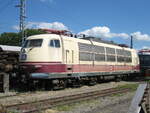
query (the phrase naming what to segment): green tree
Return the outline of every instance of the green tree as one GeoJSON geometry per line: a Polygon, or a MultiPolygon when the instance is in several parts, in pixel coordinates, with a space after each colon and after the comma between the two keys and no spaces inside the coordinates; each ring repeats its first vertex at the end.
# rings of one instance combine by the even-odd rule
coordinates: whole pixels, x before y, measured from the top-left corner
{"type": "Polygon", "coordinates": [[[20,39],[20,37],[18,33],[2,33],[0,36],[0,44],[3,45],[8,45],[19,46],[20,44],[19,45],[20,39]]]}
{"type": "MultiPolygon", "coordinates": [[[[5,32],[1,34],[0,37],[0,45],[6,45],[17,46],[21,46],[21,33],[7,33],[5,32]]],[[[42,31],[44,30],[38,29],[26,29],[25,32],[27,37],[30,36],[39,34],[43,34],[47,32],[42,31]]]]}
{"type": "Polygon", "coordinates": [[[40,34],[42,34],[47,33],[41,29],[26,29],[26,32],[25,30],[27,38],[29,36],[40,34]]]}

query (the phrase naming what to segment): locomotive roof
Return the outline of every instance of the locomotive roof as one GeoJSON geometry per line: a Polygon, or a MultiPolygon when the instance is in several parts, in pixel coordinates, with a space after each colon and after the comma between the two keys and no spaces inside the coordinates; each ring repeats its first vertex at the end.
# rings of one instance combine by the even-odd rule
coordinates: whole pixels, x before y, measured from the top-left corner
{"type": "Polygon", "coordinates": [[[143,50],[139,50],[138,54],[141,55],[150,55],[150,49],[141,49],[143,50]]]}
{"type": "Polygon", "coordinates": [[[79,39],[90,40],[94,41],[108,44],[117,45],[118,47],[118,44],[113,42],[114,41],[108,41],[100,39],[102,38],[90,37],[83,37],[85,38],[81,38],[79,39]]]}
{"type": "MultiPolygon", "coordinates": [[[[130,49],[131,51],[131,48],[123,46],[120,46],[120,45],[113,42],[109,41],[102,40],[98,38],[92,37],[78,38],[72,37],[61,35],[62,37],[66,39],[77,40],[79,43],[82,39],[82,41],[89,41],[90,40],[94,42],[101,43],[107,46],[108,45],[115,46],[116,47],[130,49]]],[[[56,34],[41,34],[37,35],[33,35],[27,38],[29,39],[33,39],[46,38],[50,38],[48,37],[53,35],[54,38],[58,37],[60,35],[56,34]]]]}
{"type": "Polygon", "coordinates": [[[21,48],[22,47],[16,46],[12,46],[4,45],[0,45],[0,47],[3,51],[7,51],[20,52],[21,48]]]}

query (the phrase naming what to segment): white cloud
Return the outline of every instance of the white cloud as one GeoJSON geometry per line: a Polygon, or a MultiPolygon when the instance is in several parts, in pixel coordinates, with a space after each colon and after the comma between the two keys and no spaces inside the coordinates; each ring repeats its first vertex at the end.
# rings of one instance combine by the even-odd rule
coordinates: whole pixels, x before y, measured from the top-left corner
{"type": "Polygon", "coordinates": [[[68,29],[63,23],[57,22],[50,23],[44,22],[30,22],[27,24],[27,28],[36,28],[34,29],[39,28],[45,29],[43,28],[51,29],[64,30],[68,30],[68,29]]]}
{"type": "Polygon", "coordinates": [[[14,30],[19,30],[19,26],[15,25],[12,27],[14,30]]]}
{"type": "MultiPolygon", "coordinates": [[[[68,30],[68,29],[63,23],[59,22],[47,23],[49,22],[28,22],[28,25],[27,23],[26,28],[37,29],[50,29],[63,30],[68,30]]],[[[13,29],[18,30],[19,27],[17,26],[13,26],[13,29]]]]}
{"type": "Polygon", "coordinates": [[[143,46],[142,49],[150,49],[150,46],[143,46]]]}
{"type": "Polygon", "coordinates": [[[111,29],[106,26],[101,26],[103,27],[99,26],[95,26],[97,27],[94,27],[90,29],[80,32],[79,34],[83,34],[87,35],[92,36],[103,38],[107,38],[118,37],[127,38],[130,36],[128,34],[124,33],[113,33],[109,30],[111,29]]]}
{"type": "MultiPolygon", "coordinates": [[[[110,28],[106,26],[96,26],[90,29],[85,30],[77,34],[84,34],[89,36],[93,36],[103,38],[113,38],[118,37],[126,39],[129,39],[131,35],[132,35],[134,39],[141,41],[150,41],[150,35],[146,34],[142,34],[140,31],[131,33],[132,34],[122,33],[115,33],[111,32],[110,28]]],[[[28,22],[26,26],[26,28],[37,29],[41,28],[42,29],[49,29],[64,30],[69,30],[68,27],[63,24],[64,23],[58,22],[49,23],[47,22],[28,22]]],[[[18,30],[19,30],[19,26],[16,26],[16,25],[12,27],[13,29],[18,30]]]]}
{"type": "Polygon", "coordinates": [[[133,38],[137,40],[150,41],[150,36],[147,34],[142,34],[142,33],[138,31],[138,32],[131,33],[131,34],[133,37],[133,38]]]}
{"type": "Polygon", "coordinates": [[[109,27],[105,26],[97,26],[95,27],[94,27],[90,29],[88,29],[79,33],[79,34],[83,34],[87,35],[92,36],[103,38],[111,38],[120,37],[126,39],[130,38],[131,34],[132,35],[134,39],[141,41],[150,41],[150,35],[146,34],[142,34],[142,33],[138,31],[139,32],[134,32],[130,34],[124,33],[112,33],[109,27]]]}

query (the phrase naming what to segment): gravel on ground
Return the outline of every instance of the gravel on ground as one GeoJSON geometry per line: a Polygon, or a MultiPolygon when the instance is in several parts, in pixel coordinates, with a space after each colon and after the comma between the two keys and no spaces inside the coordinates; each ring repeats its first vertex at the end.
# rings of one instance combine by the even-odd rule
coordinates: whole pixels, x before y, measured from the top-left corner
{"type": "MultiPolygon", "coordinates": [[[[101,90],[110,88],[114,88],[121,85],[130,84],[135,84],[135,82],[128,82],[123,81],[119,82],[114,82],[104,83],[98,84],[94,86],[83,86],[79,88],[67,88],[63,90],[53,91],[41,91],[31,92],[33,93],[29,92],[23,94],[23,95],[6,98],[0,98],[0,104],[7,105],[9,105],[17,103],[22,103],[27,102],[40,100],[49,98],[53,98],[62,96],[66,96],[72,94],[77,94],[79,93],[92,91],[97,90],[101,90]]],[[[4,96],[6,94],[0,94],[0,96],[4,96]]]]}
{"type": "Polygon", "coordinates": [[[66,106],[60,106],[60,109],[59,107],[52,110],[47,110],[43,113],[127,113],[128,110],[133,97],[135,93],[136,92],[130,92],[128,93],[119,95],[109,96],[110,97],[99,98],[95,100],[87,101],[75,104],[70,105],[69,104],[67,108],[64,107],[66,106]]]}

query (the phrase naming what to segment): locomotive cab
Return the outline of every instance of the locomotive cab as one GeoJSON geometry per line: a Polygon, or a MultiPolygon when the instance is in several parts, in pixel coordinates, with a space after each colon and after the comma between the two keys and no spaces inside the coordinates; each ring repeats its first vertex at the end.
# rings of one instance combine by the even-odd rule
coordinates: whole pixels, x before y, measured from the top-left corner
{"type": "MultiPolygon", "coordinates": [[[[36,35],[28,37],[25,42],[21,50],[20,59],[21,65],[22,65],[27,68],[27,67],[29,68],[30,66],[30,69],[27,69],[31,71],[38,70],[38,72],[45,72],[49,70],[47,69],[51,69],[50,66],[59,63],[59,65],[62,61],[62,44],[59,36],[57,35],[47,34],[43,34],[45,35],[36,35]]],[[[56,70],[55,68],[54,70],[56,70]]]]}

